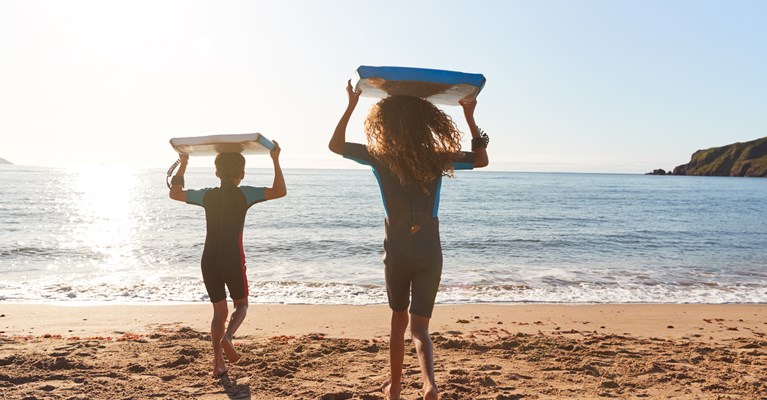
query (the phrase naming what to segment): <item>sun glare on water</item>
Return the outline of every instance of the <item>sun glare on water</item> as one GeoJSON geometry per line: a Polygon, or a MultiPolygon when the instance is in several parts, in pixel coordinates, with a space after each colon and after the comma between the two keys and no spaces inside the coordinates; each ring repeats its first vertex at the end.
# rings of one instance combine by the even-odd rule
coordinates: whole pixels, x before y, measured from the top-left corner
{"type": "Polygon", "coordinates": [[[138,171],[127,167],[103,167],[99,168],[79,169],[73,177],[72,186],[73,202],[70,223],[75,231],[72,233],[74,245],[92,254],[91,260],[103,268],[118,268],[130,266],[134,261],[135,242],[132,237],[138,222],[134,217],[136,205],[135,201],[138,171]]]}

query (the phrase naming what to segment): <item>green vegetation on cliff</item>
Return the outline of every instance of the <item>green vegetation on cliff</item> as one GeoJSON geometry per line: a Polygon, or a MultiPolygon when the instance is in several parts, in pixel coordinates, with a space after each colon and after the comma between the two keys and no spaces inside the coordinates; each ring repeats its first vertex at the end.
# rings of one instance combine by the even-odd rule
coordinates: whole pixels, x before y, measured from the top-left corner
{"type": "Polygon", "coordinates": [[[743,143],[735,143],[727,146],[711,148],[697,151],[693,153],[690,163],[675,167],[673,175],[731,176],[767,177],[767,137],[743,143]]]}

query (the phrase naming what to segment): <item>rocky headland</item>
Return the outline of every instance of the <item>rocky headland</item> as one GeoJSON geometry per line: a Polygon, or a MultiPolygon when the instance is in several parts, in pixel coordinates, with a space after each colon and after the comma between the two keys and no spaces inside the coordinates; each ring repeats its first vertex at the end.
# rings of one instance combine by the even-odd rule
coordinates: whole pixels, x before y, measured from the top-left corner
{"type": "Polygon", "coordinates": [[[0,158],[0,165],[12,165],[14,164],[4,158],[0,158]]]}
{"type": "Polygon", "coordinates": [[[767,177],[767,136],[748,142],[738,143],[696,151],[692,156],[689,163],[677,166],[673,170],[667,172],[661,169],[657,169],[647,175],[677,175],[710,176],[757,177],[767,177]]]}

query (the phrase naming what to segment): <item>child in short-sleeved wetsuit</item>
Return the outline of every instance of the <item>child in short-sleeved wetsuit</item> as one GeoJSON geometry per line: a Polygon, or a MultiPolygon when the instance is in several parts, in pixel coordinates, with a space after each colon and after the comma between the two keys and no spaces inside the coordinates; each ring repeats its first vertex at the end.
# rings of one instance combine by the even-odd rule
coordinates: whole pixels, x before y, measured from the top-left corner
{"type": "Polygon", "coordinates": [[[447,115],[426,100],[407,96],[391,96],[381,100],[371,108],[365,122],[368,145],[345,142],[348,121],[358,101],[359,93],[354,92],[349,82],[347,89],[349,104],[337,126],[329,145],[331,151],[363,164],[371,166],[379,184],[386,214],[385,223],[384,258],[386,285],[389,305],[392,310],[390,345],[391,378],[383,388],[387,399],[399,399],[402,367],[404,359],[404,334],[409,322],[421,369],[423,382],[423,399],[437,399],[437,390],[434,378],[433,353],[428,327],[439,285],[442,269],[442,252],[439,231],[438,209],[442,175],[452,175],[453,170],[483,167],[488,164],[486,149],[488,137],[475,126],[473,115],[476,101],[461,102],[473,137],[472,144],[473,152],[460,152],[460,133],[447,115]]]}
{"type": "Polygon", "coordinates": [[[257,203],[286,196],[286,188],[279,162],[280,147],[274,141],[275,147],[270,153],[273,160],[275,175],[272,187],[238,186],[244,176],[245,158],[239,153],[221,153],[215,159],[216,173],[221,182],[220,187],[195,190],[183,190],[183,177],[188,161],[188,155],[182,155],[179,171],[173,178],[170,193],[172,199],[204,207],[206,219],[206,238],[201,263],[202,274],[207,293],[214,308],[214,313],[211,325],[211,334],[214,357],[213,375],[219,376],[225,373],[227,369],[222,351],[226,353],[228,360],[233,363],[240,358],[233,346],[232,338],[246,316],[248,304],[248,289],[245,260],[242,244],[244,221],[248,208],[257,203]],[[234,311],[227,327],[226,322],[228,312],[226,296],[227,288],[234,304],[234,311]]]}

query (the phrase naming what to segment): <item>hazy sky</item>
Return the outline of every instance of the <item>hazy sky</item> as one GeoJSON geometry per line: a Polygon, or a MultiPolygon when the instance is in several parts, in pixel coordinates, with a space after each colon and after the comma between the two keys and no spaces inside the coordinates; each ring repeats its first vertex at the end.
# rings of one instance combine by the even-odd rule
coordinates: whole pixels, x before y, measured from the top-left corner
{"type": "MultiPolygon", "coordinates": [[[[168,143],[170,137],[259,132],[282,143],[284,167],[354,167],[327,150],[327,142],[346,103],[345,84],[358,65],[390,65],[446,69],[484,74],[488,82],[478,99],[477,122],[491,137],[489,151],[492,169],[522,171],[640,172],[686,163],[694,150],[767,136],[767,1],[575,1],[268,1],[0,1],[0,156],[22,165],[133,165],[165,168],[177,157],[168,143]]],[[[374,99],[363,99],[350,125],[349,140],[363,141],[362,118],[374,99]]],[[[445,107],[464,131],[466,127],[459,107],[445,107]]],[[[248,165],[269,167],[268,157],[252,156],[248,165]]],[[[212,158],[192,159],[192,166],[208,166],[212,158]]]]}

